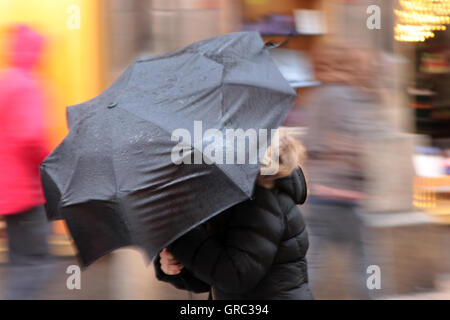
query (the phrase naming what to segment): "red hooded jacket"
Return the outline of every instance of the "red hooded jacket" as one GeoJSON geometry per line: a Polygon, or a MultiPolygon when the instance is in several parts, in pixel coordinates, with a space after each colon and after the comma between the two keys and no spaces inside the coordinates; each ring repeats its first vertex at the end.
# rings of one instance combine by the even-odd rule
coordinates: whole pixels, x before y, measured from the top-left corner
{"type": "Polygon", "coordinates": [[[44,118],[44,98],[37,79],[32,72],[33,67],[37,64],[42,50],[44,39],[26,26],[18,26],[14,31],[11,41],[10,54],[11,67],[0,74],[0,215],[15,214],[45,203],[41,186],[39,172],[39,164],[49,152],[46,144],[44,118]]]}

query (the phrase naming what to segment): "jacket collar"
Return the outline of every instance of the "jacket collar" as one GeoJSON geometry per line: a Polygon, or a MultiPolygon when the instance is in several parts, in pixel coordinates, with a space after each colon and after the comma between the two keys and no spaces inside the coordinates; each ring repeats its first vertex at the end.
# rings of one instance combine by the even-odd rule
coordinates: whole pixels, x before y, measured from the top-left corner
{"type": "Polygon", "coordinates": [[[307,195],[307,189],[306,180],[303,172],[300,167],[293,171],[291,175],[283,178],[277,179],[275,182],[275,188],[289,195],[293,199],[296,204],[302,204],[306,201],[307,195]]]}

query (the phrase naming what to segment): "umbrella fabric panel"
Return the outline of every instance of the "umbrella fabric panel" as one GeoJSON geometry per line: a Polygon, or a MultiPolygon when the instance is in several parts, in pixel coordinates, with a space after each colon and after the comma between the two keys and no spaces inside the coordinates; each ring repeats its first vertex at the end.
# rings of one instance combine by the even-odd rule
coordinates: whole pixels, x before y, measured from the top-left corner
{"type": "Polygon", "coordinates": [[[65,219],[80,254],[81,261],[86,265],[92,262],[94,256],[98,257],[120,246],[135,244],[144,247],[150,257],[154,256],[160,248],[168,244],[167,239],[173,240],[203,220],[231,205],[244,201],[248,197],[216,167],[207,165],[174,165],[171,160],[171,154],[176,142],[170,141],[170,137],[158,127],[120,108],[114,108],[105,113],[98,113],[91,117],[82,120],[76,126],[85,130],[73,131],[73,145],[79,145],[72,157],[77,159],[70,178],[65,186],[60,211],[65,219]],[[86,239],[107,237],[115,227],[120,231],[119,242],[114,241],[108,244],[103,240],[89,247],[86,239]],[[103,117],[104,126],[98,130],[90,121],[100,121],[95,117],[103,117]],[[213,189],[213,196],[202,196],[206,189],[209,195],[213,189]],[[95,229],[104,230],[96,235],[95,229]],[[109,201],[114,201],[115,206],[111,206],[109,201]],[[127,213],[126,217],[121,214],[123,210],[127,213]],[[114,217],[113,210],[118,210],[114,217]]]}
{"type": "MultiPolygon", "coordinates": [[[[134,243],[145,248],[150,257],[169,242],[207,218],[229,206],[245,200],[249,197],[215,165],[199,164],[185,165],[187,164],[175,165],[171,160],[173,149],[178,142],[171,140],[169,135],[157,126],[122,109],[118,107],[110,110],[109,114],[116,119],[112,128],[113,156],[118,192],[117,196],[126,215],[132,238],[134,243]]],[[[191,147],[188,152],[183,153],[185,157],[193,157],[197,150],[191,147]]]]}
{"type": "Polygon", "coordinates": [[[66,220],[67,226],[77,248],[78,253],[78,257],[83,266],[87,266],[100,257],[116,249],[133,244],[130,235],[129,229],[124,218],[120,213],[122,212],[119,203],[114,201],[87,201],[87,202],[69,206],[63,208],[63,215],[66,220]]]}
{"type": "MultiPolygon", "coordinates": [[[[194,44],[184,49],[160,57],[139,60],[127,88],[120,97],[120,106],[171,131],[181,128],[188,129],[194,138],[193,121],[201,119],[203,132],[209,129],[220,129],[225,137],[225,130],[231,128],[255,129],[258,133],[260,129],[277,127],[281,121],[274,123],[273,119],[284,118],[295,96],[295,92],[288,85],[276,67],[271,58],[260,37],[252,33],[243,33],[236,35],[226,35],[194,44]],[[154,76],[158,81],[149,81],[154,76]],[[150,100],[146,100],[151,91],[150,100]]],[[[242,165],[238,164],[229,170],[224,166],[220,166],[249,195],[253,192],[253,183],[258,171],[259,164],[247,163],[242,165]]],[[[230,152],[229,145],[224,145],[223,153],[230,152]]],[[[203,141],[203,149],[209,141],[203,141]]],[[[250,154],[249,146],[245,151],[250,154]]],[[[267,144],[271,143],[269,137],[267,144]]]]}
{"type": "Polygon", "coordinates": [[[233,205],[249,198],[238,188],[216,167],[204,165],[181,165],[178,172],[171,182],[155,188],[150,186],[148,188],[125,194],[121,197],[123,207],[127,214],[130,230],[134,243],[143,247],[151,259],[163,248],[194,227],[233,205]],[[218,171],[213,173],[210,171],[218,171]]]}

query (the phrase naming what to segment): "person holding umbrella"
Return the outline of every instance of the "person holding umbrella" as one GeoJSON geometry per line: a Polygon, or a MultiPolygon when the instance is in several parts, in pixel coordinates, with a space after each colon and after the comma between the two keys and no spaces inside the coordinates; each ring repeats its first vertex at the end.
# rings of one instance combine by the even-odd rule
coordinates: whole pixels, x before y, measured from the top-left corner
{"type": "MultiPolygon", "coordinates": [[[[304,153],[303,147],[295,140],[281,131],[279,147],[279,169],[276,175],[258,175],[254,194],[252,199],[236,205],[189,232],[164,249],[154,263],[157,279],[168,282],[178,288],[198,292],[211,292],[210,299],[314,299],[308,286],[307,265],[305,257],[308,247],[308,238],[303,218],[297,206],[305,202],[307,191],[305,179],[300,166],[304,153]]],[[[272,147],[268,147],[265,159],[270,159],[272,147]]]]}
{"type": "Polygon", "coordinates": [[[271,46],[266,44],[257,32],[237,32],[203,40],[164,55],[137,59],[108,89],[95,98],[67,109],[69,132],[63,141],[40,165],[48,219],[64,219],[75,245],[81,265],[86,268],[100,257],[124,246],[137,246],[143,249],[151,262],[166,246],[176,260],[167,261],[167,250],[163,252],[162,269],[158,268],[160,278],[168,263],[172,265],[178,261],[184,266],[179,275],[167,275],[176,286],[195,291],[207,291],[214,287],[215,298],[310,299],[305,256],[308,244],[304,221],[296,206],[306,199],[306,183],[299,165],[300,146],[286,136],[281,137],[281,154],[275,141],[270,139],[289,111],[296,94],[279,70],[270,53],[271,46]],[[278,163],[281,168],[276,175],[263,176],[278,163]],[[225,154],[225,162],[212,159],[225,154]],[[266,154],[274,163],[263,161],[266,154]]]}

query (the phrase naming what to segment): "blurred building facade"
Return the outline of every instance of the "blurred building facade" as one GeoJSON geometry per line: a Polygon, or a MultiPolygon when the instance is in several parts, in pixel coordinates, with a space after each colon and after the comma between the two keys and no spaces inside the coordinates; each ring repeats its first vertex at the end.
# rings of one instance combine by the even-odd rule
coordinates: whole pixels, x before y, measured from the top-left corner
{"type": "MultiPolygon", "coordinates": [[[[273,15],[294,16],[296,9],[319,10],[325,14],[326,34],[295,34],[283,47],[310,55],[312,49],[322,42],[331,39],[379,52],[379,72],[366,76],[375,78],[379,81],[382,100],[382,111],[385,120],[394,130],[389,136],[375,135],[367,143],[367,152],[365,156],[368,198],[364,205],[364,211],[374,213],[364,220],[364,239],[366,246],[367,263],[380,265],[384,271],[383,292],[371,292],[372,297],[403,294],[424,290],[434,290],[438,276],[447,273],[449,257],[443,254],[442,242],[449,238],[447,228],[431,217],[415,212],[418,208],[414,206],[416,174],[412,159],[417,145],[432,143],[429,136],[416,129],[415,111],[410,108],[408,95],[406,89],[416,75],[416,50],[419,44],[405,44],[394,40],[394,29],[397,21],[394,12],[400,1],[387,0],[284,0],[280,1],[258,0],[204,0],[186,1],[180,0],[160,1],[156,0],[134,1],[113,0],[108,7],[109,53],[109,78],[114,79],[137,55],[155,55],[177,49],[195,41],[223,33],[244,30],[247,23],[266,23],[273,15]],[[372,5],[380,7],[381,29],[371,29],[367,27],[368,9],[372,5]],[[419,231],[427,245],[414,236],[419,231]],[[409,262],[412,266],[409,270],[404,268],[409,262]]],[[[287,33],[261,33],[266,41],[283,42],[286,38],[287,33]]],[[[302,105],[302,99],[310,88],[297,89],[299,95],[297,105],[302,105]]],[[[334,294],[328,286],[329,298],[344,297],[343,291],[334,294]]],[[[352,260],[344,261],[342,257],[334,263],[352,264],[352,260]]],[[[303,132],[300,127],[292,132],[303,132]]],[[[440,43],[449,43],[442,39],[440,43]]]]}
{"type": "Polygon", "coordinates": [[[240,30],[240,18],[241,5],[239,1],[227,0],[197,0],[193,1],[179,0],[170,0],[166,1],[154,0],[112,0],[107,3],[107,27],[109,31],[109,67],[113,78],[118,74],[137,56],[148,56],[162,54],[180,48],[193,42],[217,35],[240,30]]]}

